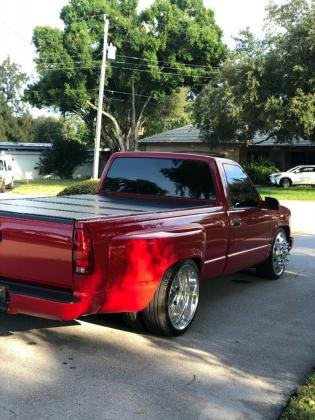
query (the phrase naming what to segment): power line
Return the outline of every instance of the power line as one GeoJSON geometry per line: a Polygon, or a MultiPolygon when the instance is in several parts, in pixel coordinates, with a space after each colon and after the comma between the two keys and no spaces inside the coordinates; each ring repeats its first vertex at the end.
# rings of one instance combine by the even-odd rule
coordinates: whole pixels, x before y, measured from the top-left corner
{"type": "MultiPolygon", "coordinates": [[[[170,64],[171,64],[173,67],[174,63],[165,61],[156,60],[150,60],[145,58],[141,58],[133,56],[129,56],[125,55],[117,54],[117,57],[128,58],[135,60],[137,60],[155,63],[170,64]]],[[[204,68],[209,68],[209,66],[205,65],[200,65],[188,63],[178,62],[178,64],[185,66],[191,67],[204,68]]]]}
{"type": "MultiPolygon", "coordinates": [[[[90,65],[74,66],[69,67],[67,66],[63,66],[59,67],[55,66],[61,63],[44,63],[45,69],[53,71],[60,70],[88,69],[93,69],[98,67],[101,62],[97,60],[93,60],[90,65]]],[[[135,67],[127,68],[130,70],[134,70],[145,71],[150,72],[150,67],[144,64],[139,63],[133,63],[126,61],[118,61],[116,60],[112,62],[116,64],[121,64],[129,66],[137,66],[135,67]]],[[[159,71],[160,71],[164,74],[179,74],[188,75],[185,73],[178,73],[182,70],[177,67],[172,67],[168,66],[170,67],[166,67],[166,70],[175,70],[177,73],[172,72],[168,72],[168,73],[164,71],[158,67],[159,71]]],[[[185,66],[185,70],[188,69],[192,71],[196,71],[198,67],[191,67],[185,66]]],[[[83,63],[83,61],[77,61],[73,64],[79,64],[83,63]]],[[[117,68],[124,68],[122,67],[115,66],[111,64],[112,67],[117,68]]],[[[197,77],[205,77],[201,75],[197,75],[197,77]]],[[[203,66],[199,68],[205,69],[203,66]]]]}
{"type": "MultiPolygon", "coordinates": [[[[212,77],[208,76],[199,75],[187,74],[181,73],[167,72],[161,71],[161,75],[180,76],[184,77],[188,77],[195,78],[195,77],[205,79],[212,79],[212,77]]],[[[150,73],[150,71],[149,70],[130,68],[126,67],[122,67],[114,66],[112,63],[111,66],[112,67],[117,69],[126,70],[138,72],[145,72],[150,73]]]]}
{"type": "MultiPolygon", "coordinates": [[[[176,69],[175,68],[176,72],[169,72],[159,69],[161,75],[166,75],[175,77],[176,76],[198,78],[209,80],[213,77],[209,76],[198,74],[188,74],[180,71],[180,69],[176,69]]],[[[126,65],[124,66],[115,66],[114,64],[110,64],[110,67],[120,70],[125,70],[142,73],[141,72],[151,73],[151,70],[147,68],[131,67],[124,67],[134,64],[126,62],[114,62],[113,63],[121,64],[126,65]]],[[[87,69],[93,69],[99,66],[95,64],[96,65],[83,66],[61,67],[46,66],[45,70],[50,71],[74,70],[87,69]]],[[[190,69],[194,71],[196,69],[190,69]]]]}
{"type": "MultiPolygon", "coordinates": [[[[142,61],[146,63],[135,63],[128,61],[121,61],[115,60],[114,62],[119,64],[123,64],[141,67],[152,66],[157,66],[158,63],[165,64],[167,69],[173,69],[178,71],[179,69],[175,64],[186,67],[186,68],[194,70],[198,69],[202,69],[206,70],[209,69],[209,66],[192,64],[185,63],[181,62],[173,63],[168,62],[151,60],[143,58],[123,55],[117,54],[117,57],[128,58],[133,60],[142,61]]],[[[44,65],[51,67],[56,65],[60,65],[60,62],[45,62],[44,65]]],[[[73,61],[73,63],[78,64],[85,63],[81,60],[73,61]]],[[[91,60],[91,62],[96,64],[101,62],[101,60],[91,60]]],[[[69,59],[74,57],[68,54],[69,59]]],[[[68,67],[64,67],[64,69],[68,69],[68,67]]],[[[70,70],[73,67],[69,67],[70,70]]]]}
{"type": "MultiPolygon", "coordinates": [[[[114,90],[104,89],[104,91],[111,93],[116,93],[125,95],[129,95],[132,96],[133,94],[129,92],[118,91],[114,90]]],[[[151,96],[139,94],[134,94],[134,96],[139,97],[148,98],[151,96]]]]}
{"type": "MultiPolygon", "coordinates": [[[[132,96],[132,93],[130,92],[120,91],[109,89],[104,89],[104,91],[109,93],[123,95],[127,95],[132,96]]],[[[147,98],[151,97],[151,95],[134,94],[134,96],[138,97],[147,98]]],[[[99,90],[96,88],[93,89],[87,89],[88,92],[95,92],[99,90]]],[[[37,90],[31,90],[32,93],[41,93],[41,91],[37,90]]],[[[66,97],[65,93],[63,97],[66,98],[66,97]]],[[[58,94],[59,96],[61,95],[59,94],[58,94]]],[[[154,99],[153,97],[152,100],[154,99]]]]}
{"type": "Polygon", "coordinates": [[[13,28],[5,21],[0,17],[0,19],[1,23],[5,26],[13,33],[18,37],[24,41],[27,45],[32,46],[32,42],[27,41],[24,37],[13,28]]]}
{"type": "MultiPolygon", "coordinates": [[[[149,65],[150,66],[157,66],[157,63],[153,64],[153,62],[148,64],[140,63],[134,63],[126,61],[118,61],[116,60],[112,62],[116,64],[123,64],[127,65],[138,66],[135,68],[142,68],[147,69],[149,65]]],[[[168,70],[172,70],[180,71],[181,69],[177,68],[179,67],[169,66],[164,67],[168,70]]],[[[189,69],[193,71],[197,70],[197,68],[195,67],[189,67],[185,65],[184,65],[186,69],[189,69]]],[[[201,66],[202,69],[205,70],[205,66],[201,66]]],[[[162,71],[164,70],[159,67],[158,67],[160,71],[162,71]]],[[[180,65],[181,65],[181,63],[177,63],[180,65]]]]}

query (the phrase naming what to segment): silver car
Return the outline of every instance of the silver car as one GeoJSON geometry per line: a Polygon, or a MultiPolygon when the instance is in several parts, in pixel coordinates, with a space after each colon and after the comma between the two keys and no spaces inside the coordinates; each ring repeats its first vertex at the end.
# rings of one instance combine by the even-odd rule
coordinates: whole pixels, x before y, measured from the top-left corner
{"type": "Polygon", "coordinates": [[[270,175],[271,184],[279,186],[286,188],[290,187],[292,185],[315,185],[315,165],[300,165],[283,172],[275,173],[270,175]]]}

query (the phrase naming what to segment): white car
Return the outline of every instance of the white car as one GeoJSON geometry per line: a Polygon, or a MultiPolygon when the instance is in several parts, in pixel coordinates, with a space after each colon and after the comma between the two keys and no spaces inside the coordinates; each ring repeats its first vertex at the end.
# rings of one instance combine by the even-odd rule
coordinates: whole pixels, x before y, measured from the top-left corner
{"type": "Polygon", "coordinates": [[[0,153],[0,192],[5,192],[5,187],[12,189],[14,186],[14,176],[12,168],[12,162],[13,160],[11,155],[8,155],[4,153],[0,153]]]}
{"type": "Polygon", "coordinates": [[[292,185],[315,185],[315,165],[300,165],[283,172],[275,173],[270,175],[271,184],[279,186],[286,188],[290,187],[292,185]]]}

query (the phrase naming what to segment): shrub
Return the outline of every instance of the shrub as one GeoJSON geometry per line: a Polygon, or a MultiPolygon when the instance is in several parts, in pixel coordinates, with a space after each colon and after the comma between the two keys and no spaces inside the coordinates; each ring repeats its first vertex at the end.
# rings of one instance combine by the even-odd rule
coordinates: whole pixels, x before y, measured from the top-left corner
{"type": "Polygon", "coordinates": [[[297,396],[292,397],[289,401],[288,404],[283,413],[280,417],[280,420],[286,420],[303,419],[308,420],[315,419],[315,375],[312,375],[306,384],[298,389],[297,396]]]}
{"type": "Polygon", "coordinates": [[[279,169],[272,163],[266,160],[259,159],[259,160],[253,162],[247,163],[246,162],[243,166],[249,176],[254,183],[255,184],[261,185],[265,185],[270,183],[269,176],[272,173],[279,172],[279,169]]]}
{"type": "Polygon", "coordinates": [[[86,194],[95,194],[96,192],[97,187],[99,183],[99,180],[87,180],[80,182],[64,189],[57,194],[59,196],[69,195],[86,194]]]}
{"type": "Polygon", "coordinates": [[[77,140],[64,138],[63,136],[54,138],[51,149],[44,151],[41,156],[38,163],[37,168],[42,175],[53,173],[57,175],[62,179],[66,179],[71,178],[74,170],[77,166],[83,163],[87,160],[88,156],[86,145],[77,140]]]}

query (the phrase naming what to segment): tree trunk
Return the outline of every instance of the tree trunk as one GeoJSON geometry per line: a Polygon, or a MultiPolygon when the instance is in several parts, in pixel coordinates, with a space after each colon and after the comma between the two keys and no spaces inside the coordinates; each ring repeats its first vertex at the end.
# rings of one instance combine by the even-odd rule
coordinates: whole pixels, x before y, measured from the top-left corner
{"type": "MultiPolygon", "coordinates": [[[[143,122],[143,114],[151,99],[152,99],[152,95],[148,96],[145,102],[142,107],[138,116],[136,114],[136,95],[134,85],[134,81],[132,81],[132,112],[130,120],[130,125],[127,133],[123,133],[117,120],[113,115],[103,110],[102,109],[102,114],[112,121],[114,129],[116,138],[118,142],[121,151],[126,151],[130,150],[133,151],[137,150],[138,144],[138,136],[139,130],[143,122]]],[[[98,109],[94,104],[88,101],[89,106],[96,110],[98,109]]]]}

